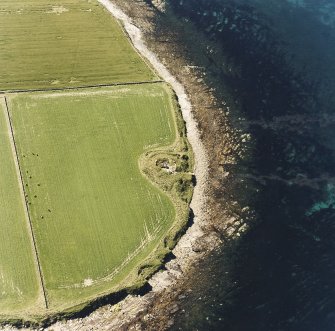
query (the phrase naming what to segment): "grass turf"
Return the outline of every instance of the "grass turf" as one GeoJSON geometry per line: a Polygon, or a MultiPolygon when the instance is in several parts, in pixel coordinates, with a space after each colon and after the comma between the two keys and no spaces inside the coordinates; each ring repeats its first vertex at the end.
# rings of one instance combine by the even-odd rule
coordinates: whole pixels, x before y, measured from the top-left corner
{"type": "Polygon", "coordinates": [[[18,94],[9,96],[9,107],[18,148],[33,226],[45,281],[48,300],[51,310],[65,309],[113,289],[131,285],[136,281],[136,267],[152,252],[175,221],[175,209],[170,199],[155,186],[149,182],[139,169],[139,159],[146,151],[171,144],[177,139],[171,97],[164,84],[147,84],[145,85],[48,93],[18,94]]]}
{"type": "Polygon", "coordinates": [[[99,4],[95,1],[87,0],[60,0],[56,1],[42,0],[26,0],[22,1],[0,0],[0,69],[0,91],[9,90],[71,87],[76,86],[131,82],[150,81],[158,78],[140,57],[124,34],[118,22],[99,4]]]}
{"type": "Polygon", "coordinates": [[[0,310],[2,314],[10,314],[14,311],[20,311],[23,315],[26,310],[38,310],[43,307],[43,303],[37,269],[34,253],[31,240],[28,220],[25,215],[23,198],[20,192],[19,177],[16,170],[11,147],[10,132],[7,121],[4,98],[0,96],[0,162],[1,166],[0,177],[0,218],[1,222],[0,241],[0,310]]]}

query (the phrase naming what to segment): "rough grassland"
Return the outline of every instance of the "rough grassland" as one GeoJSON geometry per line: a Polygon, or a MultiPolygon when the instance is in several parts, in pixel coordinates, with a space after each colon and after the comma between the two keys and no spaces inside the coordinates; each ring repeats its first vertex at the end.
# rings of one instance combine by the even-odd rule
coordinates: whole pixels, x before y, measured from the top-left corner
{"type": "Polygon", "coordinates": [[[26,220],[24,210],[24,202],[21,197],[19,187],[19,181],[16,173],[14,161],[11,148],[9,130],[6,120],[6,112],[4,98],[0,96],[0,162],[1,166],[0,177],[0,220],[1,224],[0,239],[0,310],[3,315],[12,314],[13,311],[20,311],[23,316],[26,310],[34,310],[38,311],[42,306],[43,302],[40,295],[39,280],[35,263],[35,259],[29,233],[28,220],[26,220]]]}
{"type": "Polygon", "coordinates": [[[96,1],[84,0],[60,0],[56,1],[44,0],[26,0],[22,1],[0,0],[0,90],[51,88],[130,82],[150,81],[158,78],[135,51],[116,20],[100,5],[96,1]]]}
{"type": "MultiPolygon", "coordinates": [[[[174,223],[176,210],[169,197],[148,180],[140,171],[139,162],[141,155],[148,151],[172,144],[177,141],[172,98],[164,84],[148,84],[88,90],[9,95],[9,107],[18,148],[20,162],[24,173],[24,182],[28,195],[28,202],[45,282],[47,295],[51,311],[56,311],[74,306],[101,294],[136,284],[138,266],[159,244],[163,247],[163,238],[174,223]]],[[[188,205],[183,205],[185,217],[188,205]]]]}

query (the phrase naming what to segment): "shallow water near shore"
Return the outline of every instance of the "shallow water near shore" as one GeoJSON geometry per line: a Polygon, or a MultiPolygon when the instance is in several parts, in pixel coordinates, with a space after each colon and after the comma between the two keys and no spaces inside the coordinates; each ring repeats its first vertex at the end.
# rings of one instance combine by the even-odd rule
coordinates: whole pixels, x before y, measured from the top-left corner
{"type": "Polygon", "coordinates": [[[257,221],[253,229],[242,239],[226,245],[219,251],[212,254],[191,277],[187,289],[190,293],[181,310],[176,316],[172,330],[253,330],[262,331],[279,330],[330,331],[335,329],[335,166],[335,1],[299,1],[249,0],[227,1],[184,0],[180,1],[170,1],[170,6],[180,16],[193,22],[199,30],[203,31],[231,61],[231,70],[235,75],[229,75],[219,68],[217,70],[232,101],[231,111],[238,110],[242,118],[238,125],[243,126],[252,136],[251,159],[228,169],[234,173],[234,196],[241,205],[247,205],[254,210],[257,221]]]}

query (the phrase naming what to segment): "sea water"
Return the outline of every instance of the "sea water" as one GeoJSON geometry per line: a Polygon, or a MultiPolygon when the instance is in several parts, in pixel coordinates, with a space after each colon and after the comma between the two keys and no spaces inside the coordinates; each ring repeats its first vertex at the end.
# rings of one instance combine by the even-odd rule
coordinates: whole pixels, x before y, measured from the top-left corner
{"type": "Polygon", "coordinates": [[[242,124],[251,135],[253,142],[250,161],[233,167],[237,201],[240,193],[237,189],[242,181],[250,183],[248,187],[244,185],[244,195],[249,195],[248,205],[253,209],[257,219],[254,228],[234,247],[225,246],[200,265],[196,274],[190,277],[189,295],[177,317],[173,330],[184,330],[269,331],[273,330],[330,331],[335,330],[335,58],[335,0],[175,0],[169,3],[177,14],[191,21],[213,41],[238,69],[239,75],[229,77],[222,71],[222,80],[232,94],[232,99],[238,101],[238,110],[245,120],[242,124]]]}

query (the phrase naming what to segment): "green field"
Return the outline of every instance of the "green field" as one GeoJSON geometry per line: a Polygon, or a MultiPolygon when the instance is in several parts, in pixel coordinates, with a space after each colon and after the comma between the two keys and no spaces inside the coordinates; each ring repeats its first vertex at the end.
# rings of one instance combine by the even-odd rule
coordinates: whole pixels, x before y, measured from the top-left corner
{"type": "Polygon", "coordinates": [[[164,84],[146,85],[62,92],[10,95],[9,100],[9,110],[14,129],[27,197],[43,273],[49,305],[49,309],[67,308],[117,287],[118,283],[149,254],[171,227],[175,219],[175,209],[170,199],[144,177],[139,168],[138,160],[145,151],[172,144],[176,138],[171,97],[164,84]]]}
{"type": "Polygon", "coordinates": [[[22,1],[0,0],[0,91],[23,89],[54,88],[130,82],[150,81],[158,78],[133,49],[132,45],[125,36],[120,26],[102,6],[95,1],[87,0],[60,0],[56,1],[44,0],[26,0],[22,1]]]}
{"type": "Polygon", "coordinates": [[[185,126],[174,95],[170,87],[159,78],[135,50],[118,22],[95,0],[65,0],[61,1],[33,0],[18,1],[0,0],[0,200],[0,322],[30,321],[42,323],[50,318],[62,318],[64,313],[70,315],[108,295],[124,291],[131,293],[142,287],[150,276],[161,266],[167,253],[173,248],[187,223],[193,188],[193,161],[192,152],[186,138],[185,126]]]}
{"type": "Polygon", "coordinates": [[[25,203],[19,188],[19,180],[17,176],[10,139],[9,130],[6,118],[6,111],[4,98],[0,96],[0,157],[1,161],[0,184],[0,218],[1,222],[0,241],[0,310],[2,314],[10,314],[13,308],[23,312],[27,309],[34,310],[34,305],[37,310],[42,307],[41,294],[38,275],[29,227],[29,222],[26,218],[24,207],[25,203]]]}

